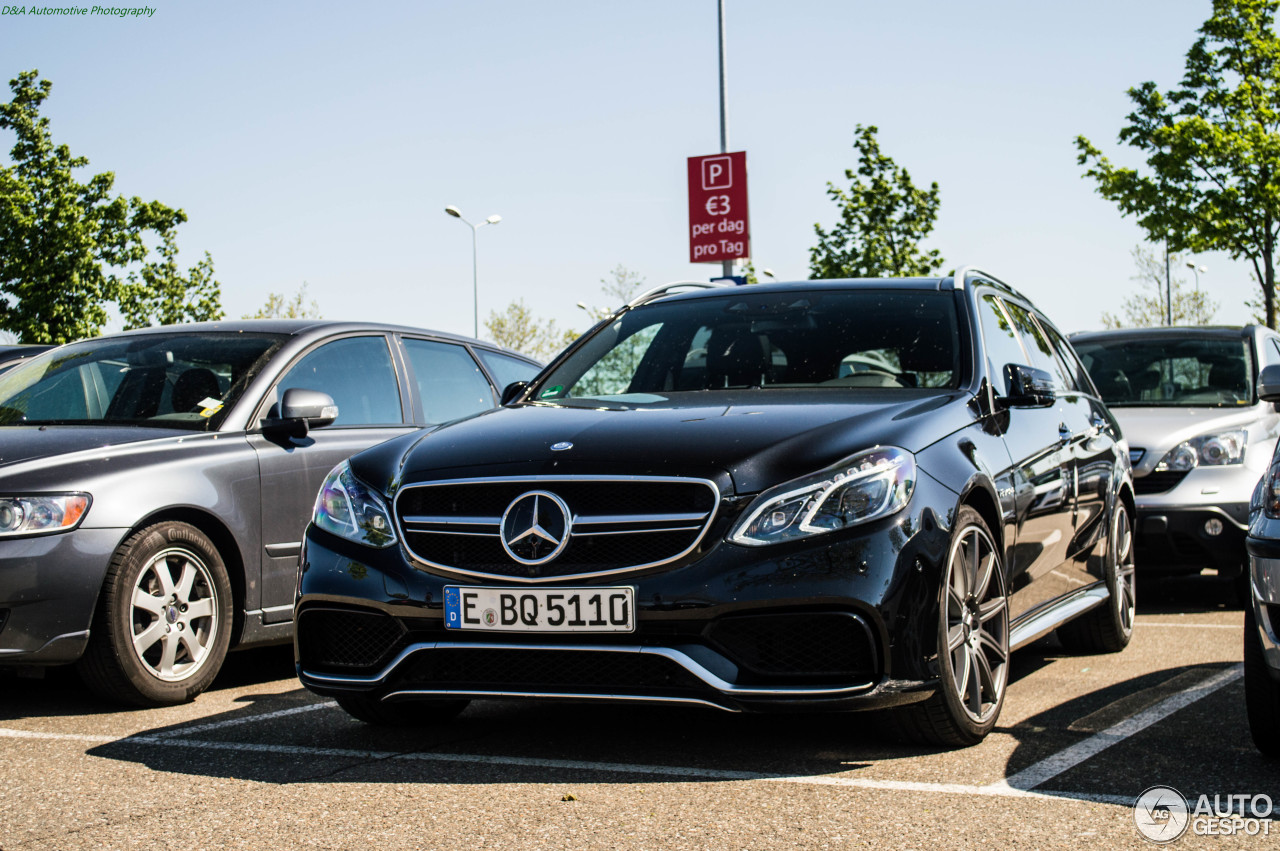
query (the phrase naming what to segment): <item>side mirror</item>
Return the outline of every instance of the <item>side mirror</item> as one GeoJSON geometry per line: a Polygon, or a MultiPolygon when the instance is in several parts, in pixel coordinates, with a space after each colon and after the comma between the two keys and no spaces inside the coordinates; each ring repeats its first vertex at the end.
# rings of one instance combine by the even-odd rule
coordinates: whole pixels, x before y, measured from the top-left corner
{"type": "Polygon", "coordinates": [[[265,418],[262,423],[264,430],[283,431],[294,437],[304,437],[310,428],[318,428],[330,425],[337,419],[340,410],[330,395],[319,391],[297,388],[287,389],[278,405],[279,416],[275,418],[265,418]]]}
{"type": "Polygon", "coordinates": [[[1280,402],[1280,365],[1266,366],[1261,372],[1257,382],[1257,392],[1260,399],[1270,402],[1280,402]]]}
{"type": "Polygon", "coordinates": [[[1021,364],[1009,364],[1004,367],[1006,385],[1009,393],[1000,400],[1009,407],[1048,407],[1053,405],[1057,397],[1053,377],[1049,372],[1021,364]]]}
{"type": "Polygon", "coordinates": [[[516,381],[506,386],[501,393],[500,402],[500,406],[505,406],[513,402],[521,396],[529,386],[529,381],[516,381]]]}

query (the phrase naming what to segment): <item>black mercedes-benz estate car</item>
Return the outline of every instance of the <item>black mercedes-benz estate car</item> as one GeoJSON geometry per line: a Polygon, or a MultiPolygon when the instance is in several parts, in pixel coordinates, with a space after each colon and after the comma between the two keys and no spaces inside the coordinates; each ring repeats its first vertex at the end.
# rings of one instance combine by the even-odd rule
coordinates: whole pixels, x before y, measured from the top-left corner
{"type": "Polygon", "coordinates": [[[534,375],[540,366],[522,356],[465,338],[405,327],[310,320],[266,320],[163,327],[103,337],[52,349],[0,375],[0,668],[76,663],[85,682],[104,696],[140,705],[185,701],[209,686],[230,647],[287,641],[291,638],[298,553],[317,490],[331,468],[344,458],[383,440],[497,405],[499,387],[534,375]]]}
{"type": "Polygon", "coordinates": [[[448,717],[476,698],[588,699],[704,705],[732,711],[894,706],[908,735],[953,746],[979,742],[995,725],[1006,691],[1010,651],[1055,629],[1068,648],[1117,652],[1130,641],[1134,612],[1132,468],[1118,428],[1065,338],[1021,294],[990,276],[967,268],[944,279],[818,281],[647,293],[596,326],[531,382],[506,388],[501,408],[382,444],[336,467],[322,486],[304,544],[296,609],[298,668],[302,683],[370,723],[419,723],[448,717]]]}

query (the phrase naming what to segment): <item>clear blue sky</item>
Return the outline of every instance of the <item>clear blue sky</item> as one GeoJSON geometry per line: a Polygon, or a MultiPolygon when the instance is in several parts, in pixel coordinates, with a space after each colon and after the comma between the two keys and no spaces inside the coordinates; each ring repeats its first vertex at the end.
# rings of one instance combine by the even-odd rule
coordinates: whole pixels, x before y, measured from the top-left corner
{"type": "MultiPolygon", "coordinates": [[[[582,331],[587,322],[574,303],[601,304],[600,281],[619,263],[644,276],[647,285],[718,274],[718,265],[688,264],[686,157],[719,151],[716,0],[412,2],[351,3],[148,0],[156,14],[140,19],[0,16],[0,76],[35,68],[55,86],[45,109],[57,140],[91,159],[90,171],[115,171],[117,191],[184,207],[191,220],[179,231],[184,266],[212,252],[228,316],[255,311],[270,291],[293,294],[305,280],[325,317],[401,322],[469,334],[472,326],[471,233],[442,209],[454,203],[474,222],[496,212],[503,221],[478,231],[481,318],[521,296],[537,314],[582,331]]],[[[753,260],[783,279],[805,279],[814,223],[833,224],[836,211],[823,189],[856,163],[851,143],[856,123],[878,125],[882,147],[920,183],[939,182],[942,201],[938,225],[929,243],[950,263],[977,263],[1027,293],[1067,332],[1092,328],[1137,286],[1130,251],[1143,235],[1080,176],[1072,140],[1083,133],[1120,162],[1138,164],[1114,140],[1129,109],[1126,88],[1151,79],[1166,89],[1180,80],[1185,54],[1210,9],[1210,0],[878,3],[841,0],[727,0],[730,149],[748,152],[753,260]]],[[[1241,324],[1256,290],[1245,263],[1206,254],[1201,282],[1220,303],[1216,320],[1241,324]]]]}

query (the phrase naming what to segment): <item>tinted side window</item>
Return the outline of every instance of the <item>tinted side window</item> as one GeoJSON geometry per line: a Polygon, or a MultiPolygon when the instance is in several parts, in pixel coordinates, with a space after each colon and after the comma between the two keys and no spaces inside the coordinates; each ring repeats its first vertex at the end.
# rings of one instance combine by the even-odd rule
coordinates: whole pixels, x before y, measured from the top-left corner
{"type": "Polygon", "coordinates": [[[1036,316],[1037,323],[1048,339],[1054,349],[1059,363],[1067,380],[1067,387],[1071,389],[1090,393],[1094,393],[1086,371],[1069,344],[1057,330],[1041,317],[1036,316]]]}
{"type": "Polygon", "coordinates": [[[419,339],[405,338],[403,342],[418,386],[425,422],[434,424],[449,421],[493,407],[495,403],[492,389],[479,366],[463,346],[419,339]]]}
{"type": "Polygon", "coordinates": [[[277,386],[277,401],[287,389],[300,388],[325,392],[333,398],[340,411],[335,426],[349,425],[398,424],[403,422],[399,387],[386,338],[379,336],[346,338],[325,344],[307,354],[291,368],[277,386]]]}
{"type": "Polygon", "coordinates": [[[538,373],[539,367],[522,360],[482,349],[477,349],[476,352],[495,379],[499,392],[512,383],[519,381],[529,381],[538,373]]]}
{"type": "Polygon", "coordinates": [[[979,305],[984,343],[990,363],[991,375],[1002,392],[1006,392],[1004,367],[1008,364],[1017,364],[1030,365],[1013,326],[1003,309],[1001,301],[993,294],[986,294],[980,298],[979,305]]]}
{"type": "Polygon", "coordinates": [[[1072,389],[1074,382],[1065,371],[1063,365],[1059,362],[1051,345],[1026,308],[1014,302],[1005,301],[1006,305],[1022,340],[1024,346],[1031,360],[1029,365],[1047,372],[1052,376],[1057,389],[1062,390],[1072,389]]]}

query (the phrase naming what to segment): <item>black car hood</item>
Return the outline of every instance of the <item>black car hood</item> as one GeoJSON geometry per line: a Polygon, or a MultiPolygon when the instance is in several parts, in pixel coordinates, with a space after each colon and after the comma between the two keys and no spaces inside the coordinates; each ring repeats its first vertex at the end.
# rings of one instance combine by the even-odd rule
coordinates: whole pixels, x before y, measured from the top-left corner
{"type": "Polygon", "coordinates": [[[915,452],[974,421],[963,393],[871,392],[823,394],[757,390],[713,393],[686,407],[611,404],[597,408],[540,403],[501,408],[370,449],[352,461],[357,475],[374,485],[387,488],[430,479],[509,475],[673,475],[715,478],[730,475],[737,493],[753,493],[796,476],[816,472],[858,451],[880,445],[893,445],[915,452]]]}
{"type": "Polygon", "coordinates": [[[0,427],[0,468],[19,463],[89,450],[159,439],[196,435],[190,430],[141,427],[102,426],[63,426],[59,425],[41,426],[28,425],[0,427]]]}

